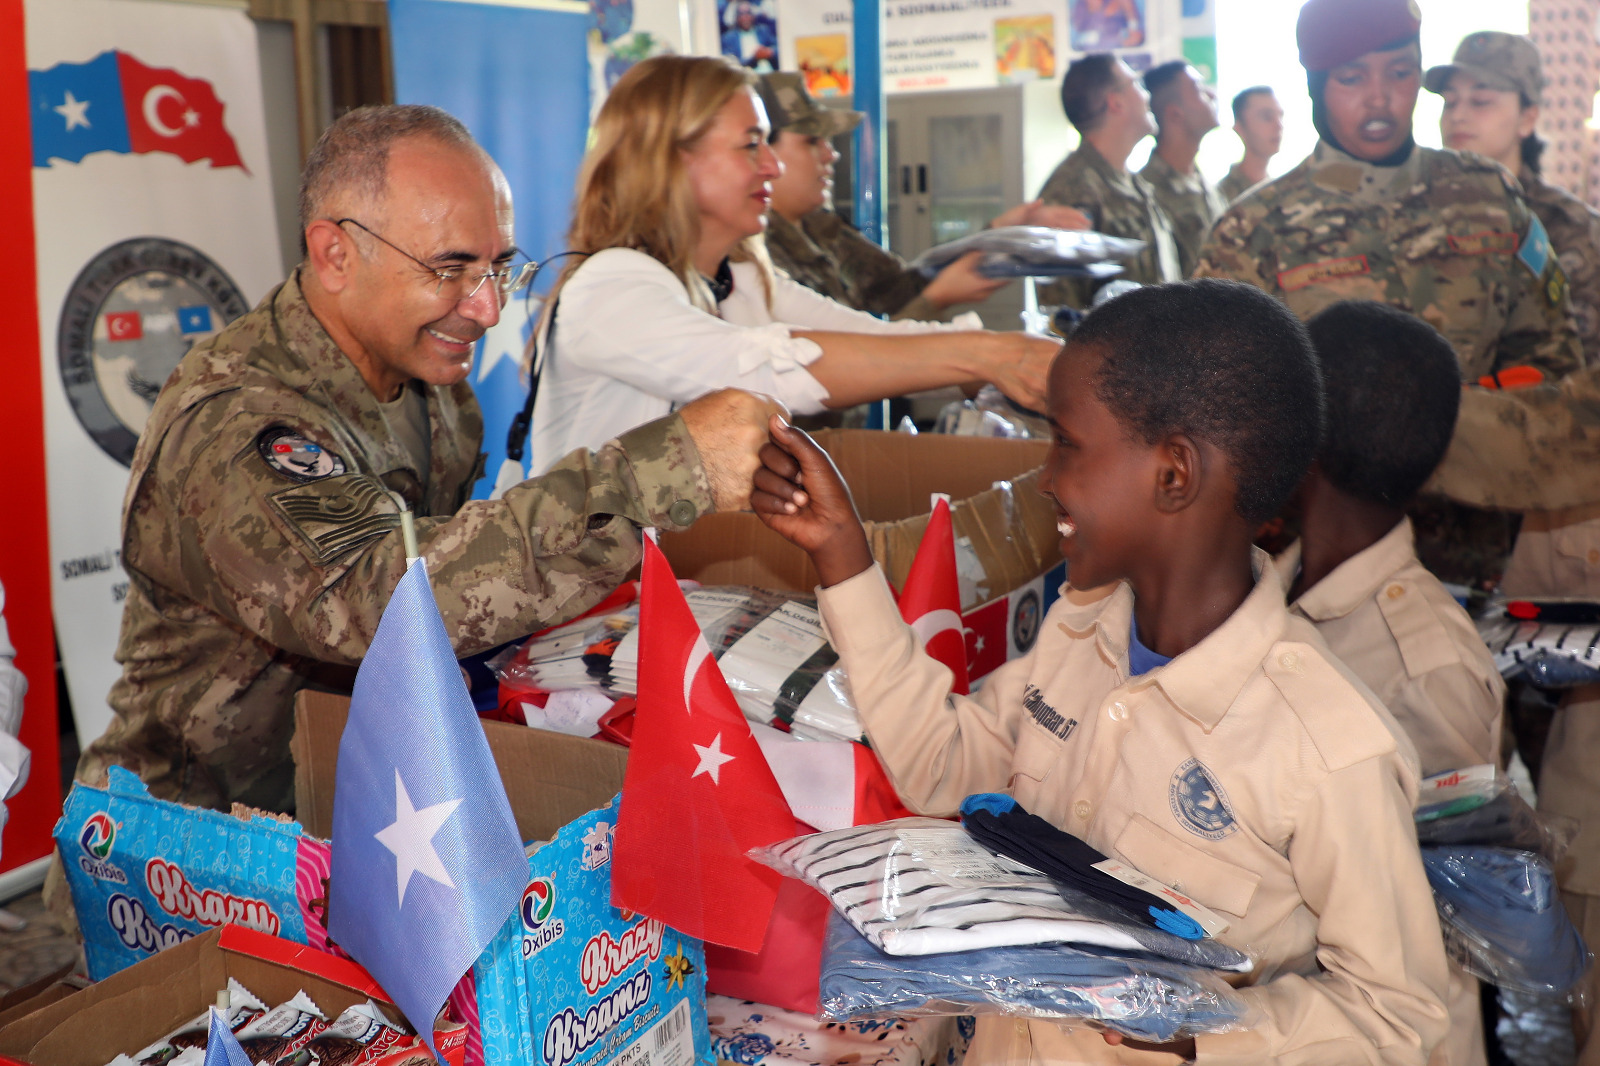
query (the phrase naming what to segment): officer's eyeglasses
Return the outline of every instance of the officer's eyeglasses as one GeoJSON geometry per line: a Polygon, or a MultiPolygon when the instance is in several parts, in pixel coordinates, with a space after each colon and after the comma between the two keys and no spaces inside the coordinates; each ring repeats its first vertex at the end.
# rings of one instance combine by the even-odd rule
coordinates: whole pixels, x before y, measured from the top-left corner
{"type": "Polygon", "coordinates": [[[355,219],[346,217],[336,220],[336,225],[352,224],[418,265],[422,269],[436,278],[435,294],[442,299],[458,302],[473,297],[487,281],[493,279],[498,300],[503,305],[511,295],[527,285],[535,272],[536,265],[529,261],[509,264],[502,269],[490,271],[480,275],[471,275],[462,267],[439,268],[432,266],[401,248],[355,219]]]}

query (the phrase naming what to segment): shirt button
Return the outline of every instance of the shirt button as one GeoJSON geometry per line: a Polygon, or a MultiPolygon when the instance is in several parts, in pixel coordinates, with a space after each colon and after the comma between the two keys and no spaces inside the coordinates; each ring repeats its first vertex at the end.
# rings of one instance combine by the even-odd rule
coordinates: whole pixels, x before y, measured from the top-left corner
{"type": "Polygon", "coordinates": [[[1388,586],[1385,593],[1389,599],[1397,599],[1405,595],[1405,588],[1401,585],[1396,584],[1388,586]]]}
{"type": "Polygon", "coordinates": [[[1079,800],[1074,805],[1073,809],[1075,816],[1081,820],[1087,820],[1091,814],[1092,808],[1092,804],[1086,800],[1079,800]]]}
{"type": "Polygon", "coordinates": [[[1287,670],[1296,671],[1300,670],[1300,658],[1295,652],[1285,652],[1279,656],[1279,662],[1280,666],[1287,670]]]}
{"type": "Polygon", "coordinates": [[[668,517],[675,526],[687,526],[693,523],[699,514],[696,505],[688,500],[681,499],[674,502],[668,509],[668,517]]]}
{"type": "Polygon", "coordinates": [[[1108,709],[1108,714],[1111,719],[1119,722],[1125,720],[1128,716],[1129,710],[1126,704],[1122,701],[1117,701],[1108,709]]]}

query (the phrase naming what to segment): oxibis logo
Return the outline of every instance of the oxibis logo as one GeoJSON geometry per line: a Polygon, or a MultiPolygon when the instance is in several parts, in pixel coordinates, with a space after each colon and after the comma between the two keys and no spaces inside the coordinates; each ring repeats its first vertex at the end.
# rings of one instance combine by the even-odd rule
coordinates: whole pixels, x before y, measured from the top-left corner
{"type": "Polygon", "coordinates": [[[608,932],[603,931],[589,940],[584,949],[581,961],[581,978],[587,992],[592,996],[608,983],[638,961],[647,957],[653,961],[660,956],[665,926],[662,921],[645,917],[624,933],[620,940],[613,940],[608,932]]]}
{"type": "Polygon", "coordinates": [[[87,819],[78,837],[80,847],[84,853],[78,860],[80,869],[91,877],[110,881],[120,884],[126,884],[126,875],[116,866],[106,861],[114,845],[117,827],[115,823],[106,812],[96,812],[87,819]]]}
{"type": "Polygon", "coordinates": [[[170,915],[214,927],[226,924],[238,924],[277,936],[280,931],[280,918],[265,901],[207,889],[198,889],[191,884],[178,866],[159,857],[147,862],[145,872],[146,885],[160,908],[170,915]]]}
{"type": "Polygon", "coordinates": [[[522,957],[526,960],[563,936],[565,923],[559,918],[552,917],[556,898],[555,883],[549,878],[536,878],[525,889],[521,902],[520,913],[525,932],[522,942],[522,957]]]}

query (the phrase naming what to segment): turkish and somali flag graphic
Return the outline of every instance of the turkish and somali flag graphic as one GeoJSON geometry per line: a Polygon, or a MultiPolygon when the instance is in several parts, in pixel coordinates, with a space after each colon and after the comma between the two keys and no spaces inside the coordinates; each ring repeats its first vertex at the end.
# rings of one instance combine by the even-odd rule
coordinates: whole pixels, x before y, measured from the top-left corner
{"type": "Polygon", "coordinates": [[[245,166],[224,121],[225,108],[209,81],[187,77],[169,68],[153,68],[122,51],[111,49],[84,63],[64,63],[28,74],[34,167],[50,167],[53,160],[75,163],[92,152],[144,153],[168,152],[189,163],[208,158],[212,167],[245,166]]]}

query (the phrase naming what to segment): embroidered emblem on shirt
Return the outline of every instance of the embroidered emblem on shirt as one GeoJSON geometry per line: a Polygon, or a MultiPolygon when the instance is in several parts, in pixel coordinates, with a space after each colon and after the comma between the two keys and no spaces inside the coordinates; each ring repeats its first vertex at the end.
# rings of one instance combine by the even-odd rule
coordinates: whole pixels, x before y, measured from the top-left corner
{"type": "Polygon", "coordinates": [[[1558,305],[1567,296],[1568,282],[1564,269],[1559,264],[1551,271],[1551,275],[1546,283],[1545,292],[1548,303],[1552,306],[1558,305]]]}
{"type": "Polygon", "coordinates": [[[1036,723],[1062,740],[1067,740],[1080,723],[1075,719],[1065,717],[1045,701],[1041,690],[1032,685],[1027,685],[1022,702],[1024,707],[1036,723]]]}
{"type": "Polygon", "coordinates": [[[256,442],[258,452],[271,468],[295,481],[304,483],[345,473],[346,467],[342,459],[336,454],[311,441],[288,427],[279,425],[269,428],[261,433],[256,442]]]}
{"type": "Polygon", "coordinates": [[[1237,824],[1224,791],[1209,770],[1196,759],[1190,758],[1178,767],[1172,778],[1169,789],[1169,802],[1175,819],[1191,832],[1210,840],[1220,840],[1237,830],[1237,824]]]}
{"type": "Polygon", "coordinates": [[[1308,263],[1280,272],[1277,276],[1278,285],[1286,292],[1296,291],[1314,284],[1348,276],[1370,274],[1370,268],[1365,254],[1308,263]]]}
{"type": "Polygon", "coordinates": [[[1507,232],[1482,232],[1461,236],[1452,235],[1447,237],[1448,244],[1453,251],[1462,255],[1513,254],[1517,251],[1519,242],[1515,233],[1507,232]]]}
{"type": "Polygon", "coordinates": [[[319,564],[325,565],[341,555],[387,533],[400,525],[399,510],[388,490],[375,478],[363,475],[352,475],[335,479],[322,478],[308,484],[282,490],[268,498],[291,528],[305,540],[319,564]]]}
{"type": "Polygon", "coordinates": [[[1532,273],[1535,277],[1542,277],[1551,258],[1551,250],[1548,236],[1543,225],[1537,216],[1532,216],[1528,232],[1517,253],[1517,257],[1532,273]]]}

